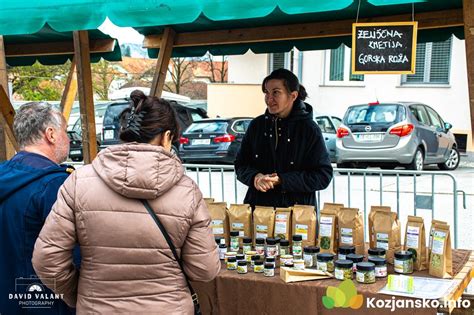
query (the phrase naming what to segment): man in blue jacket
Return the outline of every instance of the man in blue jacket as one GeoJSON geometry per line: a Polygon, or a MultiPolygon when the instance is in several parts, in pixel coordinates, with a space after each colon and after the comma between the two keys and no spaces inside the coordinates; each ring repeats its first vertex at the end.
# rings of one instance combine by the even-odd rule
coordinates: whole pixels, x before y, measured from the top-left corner
{"type": "Polygon", "coordinates": [[[252,120],[244,137],[235,162],[237,179],[249,187],[244,202],[253,206],[289,207],[296,204],[317,206],[315,192],[326,188],[329,184],[333,175],[329,157],[321,131],[313,119],[313,110],[311,106],[304,102],[307,94],[303,86],[299,84],[297,77],[291,72],[285,69],[277,69],[265,78],[262,84],[267,110],[264,114],[252,120]]]}
{"type": "MultiPolygon", "coordinates": [[[[67,124],[61,112],[46,103],[28,103],[20,107],[16,114],[13,127],[15,136],[21,150],[10,160],[0,164],[0,314],[66,314],[72,312],[58,296],[51,296],[52,292],[37,279],[31,262],[34,245],[40,231],[57,197],[58,190],[70,173],[71,169],[58,165],[66,160],[69,150],[69,139],[67,135],[67,124]]],[[[54,283],[54,279],[42,279],[46,281],[54,283]]]]}

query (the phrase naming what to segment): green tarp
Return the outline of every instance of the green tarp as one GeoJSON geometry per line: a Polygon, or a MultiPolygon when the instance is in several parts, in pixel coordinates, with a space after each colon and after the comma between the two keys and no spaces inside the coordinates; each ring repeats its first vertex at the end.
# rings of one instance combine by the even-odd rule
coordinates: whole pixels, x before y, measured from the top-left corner
{"type": "MultiPolygon", "coordinates": [[[[5,47],[11,44],[29,44],[33,46],[38,43],[73,42],[73,36],[72,32],[58,32],[53,30],[48,26],[44,26],[39,32],[28,35],[10,35],[4,36],[5,47]]],[[[33,64],[37,61],[44,65],[54,65],[63,64],[68,60],[72,60],[73,54],[68,55],[33,56],[23,57],[7,57],[7,64],[10,66],[28,66],[33,64]]],[[[103,58],[109,61],[121,61],[121,52],[118,42],[116,41],[114,50],[113,52],[99,53],[91,53],[91,62],[96,63],[102,58],[103,58]]],[[[89,30],[89,39],[110,39],[111,37],[98,30],[89,30]]]]}

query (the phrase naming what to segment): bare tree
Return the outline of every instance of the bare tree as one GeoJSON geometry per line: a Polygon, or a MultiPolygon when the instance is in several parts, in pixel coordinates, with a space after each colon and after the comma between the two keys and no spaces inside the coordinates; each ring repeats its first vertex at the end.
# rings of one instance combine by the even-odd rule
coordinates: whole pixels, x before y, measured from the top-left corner
{"type": "Polygon", "coordinates": [[[165,82],[165,87],[170,91],[179,94],[182,87],[192,82],[193,76],[192,68],[195,62],[192,60],[188,60],[184,58],[173,58],[170,60],[170,64],[168,68],[168,71],[171,77],[172,82],[165,82]]]}
{"type": "Polygon", "coordinates": [[[222,59],[219,61],[214,60],[217,58],[208,52],[204,57],[204,61],[207,63],[211,76],[210,78],[209,78],[212,83],[219,82],[224,83],[222,82],[227,82],[227,73],[228,69],[227,64],[227,57],[224,55],[221,56],[222,59]]]}

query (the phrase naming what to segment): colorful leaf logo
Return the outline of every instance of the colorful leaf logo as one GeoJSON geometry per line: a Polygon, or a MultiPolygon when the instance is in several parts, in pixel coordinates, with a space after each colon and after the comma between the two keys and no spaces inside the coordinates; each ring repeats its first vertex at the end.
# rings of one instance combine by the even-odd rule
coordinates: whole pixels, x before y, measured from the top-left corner
{"type": "Polygon", "coordinates": [[[326,296],[323,296],[322,299],[323,304],[327,309],[331,309],[335,307],[340,307],[344,308],[359,309],[363,304],[363,297],[361,294],[357,294],[357,290],[354,284],[351,280],[346,279],[337,287],[329,286],[326,291],[326,296]]]}

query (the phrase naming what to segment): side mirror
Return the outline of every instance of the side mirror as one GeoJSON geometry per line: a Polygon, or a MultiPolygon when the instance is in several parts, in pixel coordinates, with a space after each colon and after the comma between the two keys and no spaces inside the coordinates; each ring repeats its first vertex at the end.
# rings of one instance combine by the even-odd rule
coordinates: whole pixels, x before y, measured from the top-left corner
{"type": "Polygon", "coordinates": [[[450,123],[446,122],[445,121],[444,126],[445,130],[448,131],[452,128],[452,125],[450,123]]]}

